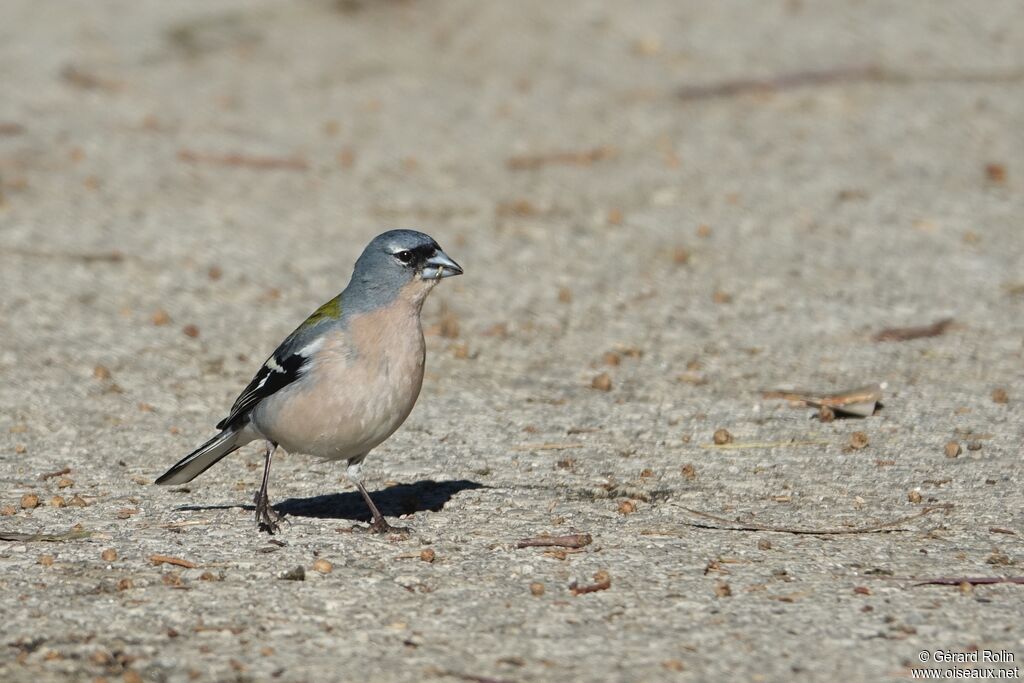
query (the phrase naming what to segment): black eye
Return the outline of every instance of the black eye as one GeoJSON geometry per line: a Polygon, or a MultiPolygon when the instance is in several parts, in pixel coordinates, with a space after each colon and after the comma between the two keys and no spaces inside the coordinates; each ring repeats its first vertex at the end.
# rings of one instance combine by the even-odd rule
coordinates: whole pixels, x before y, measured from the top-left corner
{"type": "Polygon", "coordinates": [[[398,260],[404,264],[410,263],[413,259],[413,253],[410,251],[405,250],[395,253],[394,255],[398,260]]]}

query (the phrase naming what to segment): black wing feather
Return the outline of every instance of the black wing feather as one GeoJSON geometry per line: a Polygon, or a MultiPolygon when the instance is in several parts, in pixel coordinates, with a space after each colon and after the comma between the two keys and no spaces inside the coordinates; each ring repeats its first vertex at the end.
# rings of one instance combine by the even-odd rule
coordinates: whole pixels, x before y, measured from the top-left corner
{"type": "Polygon", "coordinates": [[[262,400],[297,380],[302,374],[309,360],[306,356],[295,353],[282,358],[273,355],[260,369],[252,380],[235,401],[228,416],[216,425],[219,430],[233,426],[248,419],[248,413],[262,400]]]}

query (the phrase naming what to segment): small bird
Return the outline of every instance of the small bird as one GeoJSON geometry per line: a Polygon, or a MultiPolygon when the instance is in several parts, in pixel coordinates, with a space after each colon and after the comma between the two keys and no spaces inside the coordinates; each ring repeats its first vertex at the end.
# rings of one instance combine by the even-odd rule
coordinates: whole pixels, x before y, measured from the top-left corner
{"type": "Polygon", "coordinates": [[[446,254],[432,237],[414,230],[392,230],[375,237],[357,259],[350,282],[340,294],[317,309],[277,347],[235,401],[228,416],[215,425],[221,432],[179,461],[156,481],[158,485],[188,483],[227,455],[256,439],[266,441],[263,482],[254,499],[257,525],[262,532],[277,533],[279,516],[269,503],[268,486],[272,457],[279,444],[291,453],[301,453],[329,460],[347,460],[347,476],[361,493],[372,514],[371,530],[381,533],[395,530],[386,522],[360,479],[361,465],[368,453],[394,433],[409,415],[419,395],[424,374],[425,348],[420,316],[424,300],[441,279],[464,273],[461,267],[446,254]]]}

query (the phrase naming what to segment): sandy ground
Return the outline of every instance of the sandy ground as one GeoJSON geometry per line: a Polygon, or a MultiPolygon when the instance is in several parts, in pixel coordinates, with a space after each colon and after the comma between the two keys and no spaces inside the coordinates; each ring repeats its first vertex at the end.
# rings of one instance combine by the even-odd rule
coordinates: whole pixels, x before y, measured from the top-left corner
{"type": "Polygon", "coordinates": [[[580,2],[436,0],[2,2],[0,20],[0,534],[81,531],[75,539],[0,541],[0,679],[4,680],[557,681],[909,679],[926,653],[1002,650],[1016,660],[982,667],[1024,667],[1024,585],[916,586],[922,579],[1024,575],[1022,340],[1024,336],[1024,6],[1019,2],[580,2]],[[346,283],[354,257],[375,233],[400,225],[431,232],[468,273],[439,287],[426,309],[429,372],[418,408],[363,469],[385,512],[414,530],[404,541],[350,532],[366,513],[340,467],[286,454],[274,466],[271,494],[289,516],[278,545],[255,532],[250,503],[262,462],[254,445],[185,487],[153,487],[152,480],[208,435],[264,357],[297,322],[346,283]],[[762,397],[764,388],[838,390],[884,382],[884,406],[874,417],[820,422],[814,409],[762,397]],[[576,552],[514,547],[525,536],[589,533],[594,542],[576,552]],[[954,319],[941,335],[903,342],[876,342],[880,329],[954,319]],[[917,515],[889,532],[805,535],[748,530],[757,526],[850,531],[917,515]],[[602,571],[611,581],[607,590],[572,595],[602,571]],[[715,430],[728,429],[734,443],[715,448],[715,430]],[[156,554],[184,560],[192,568],[150,561],[156,554]],[[305,581],[280,578],[302,566],[305,581]],[[590,386],[607,372],[610,391],[590,386]]]}

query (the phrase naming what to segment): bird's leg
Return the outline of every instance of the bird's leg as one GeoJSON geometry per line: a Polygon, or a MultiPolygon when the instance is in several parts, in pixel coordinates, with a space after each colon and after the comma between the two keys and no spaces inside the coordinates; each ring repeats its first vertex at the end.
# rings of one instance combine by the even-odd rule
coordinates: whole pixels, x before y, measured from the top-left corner
{"type": "Polygon", "coordinates": [[[281,517],[270,505],[268,492],[269,474],[273,455],[278,445],[270,440],[266,441],[265,464],[261,487],[255,496],[255,515],[259,530],[268,532],[271,536],[279,530],[278,521],[281,517]]]}
{"type": "Polygon", "coordinates": [[[398,533],[405,534],[409,532],[408,528],[400,527],[392,527],[386,520],[372,500],[367,490],[361,481],[360,473],[361,467],[361,458],[359,461],[350,463],[347,469],[347,476],[356,486],[360,492],[370,511],[372,516],[372,520],[369,526],[371,532],[382,534],[391,533],[398,533]]]}

